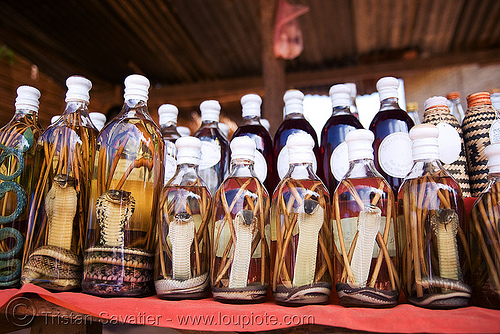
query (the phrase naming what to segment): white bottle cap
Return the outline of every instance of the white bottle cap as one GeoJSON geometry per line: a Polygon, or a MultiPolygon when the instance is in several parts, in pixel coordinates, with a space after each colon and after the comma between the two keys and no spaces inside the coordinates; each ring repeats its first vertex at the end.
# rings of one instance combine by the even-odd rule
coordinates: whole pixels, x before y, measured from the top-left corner
{"type": "Polygon", "coordinates": [[[182,137],[189,136],[191,135],[191,131],[188,127],[182,126],[181,126],[176,127],[176,128],[178,132],[182,137]]]}
{"type": "Polygon", "coordinates": [[[261,118],[260,121],[263,126],[268,130],[266,131],[270,131],[270,122],[266,119],[261,118]]]}
{"type": "MultiPolygon", "coordinates": [[[[435,160],[439,159],[439,146],[438,139],[439,131],[437,127],[431,124],[419,124],[410,129],[409,135],[412,141],[412,153],[414,161],[424,159],[430,159],[435,160]]],[[[398,154],[395,151],[394,154],[398,154]]]]}
{"type": "Polygon", "coordinates": [[[205,100],[207,101],[203,101],[200,105],[201,117],[202,122],[205,121],[218,122],[221,109],[220,103],[218,101],[214,100],[205,100]]]}
{"type": "Polygon", "coordinates": [[[284,95],[283,99],[285,103],[285,111],[284,109],[285,116],[290,114],[293,113],[303,113],[303,103],[304,95],[301,91],[292,89],[293,90],[288,90],[284,95]]]}
{"type": "Polygon", "coordinates": [[[352,161],[360,159],[373,159],[373,147],[374,135],[372,131],[365,129],[358,129],[350,131],[345,138],[348,148],[348,157],[349,161],[352,161]]]}
{"type": "Polygon", "coordinates": [[[218,126],[219,128],[223,133],[226,137],[227,139],[229,135],[229,126],[227,124],[223,123],[218,123],[218,126]]]}
{"type": "Polygon", "coordinates": [[[124,98],[127,102],[127,100],[133,100],[148,101],[148,93],[150,85],[149,81],[146,77],[137,74],[133,74],[126,77],[124,82],[125,86],[124,93],[124,98]]]}
{"type": "Polygon", "coordinates": [[[446,97],[442,96],[434,96],[425,100],[424,105],[424,110],[426,110],[432,107],[439,106],[448,106],[448,100],[446,97]]]}
{"type": "Polygon", "coordinates": [[[485,154],[488,159],[487,167],[488,167],[490,175],[492,173],[500,173],[500,142],[497,143],[495,143],[488,145],[485,149],[485,154]]]}
{"type": "Polygon", "coordinates": [[[356,84],[354,83],[344,83],[345,85],[349,87],[350,91],[350,97],[352,98],[356,98],[357,94],[356,84]]]}
{"type": "Polygon", "coordinates": [[[184,136],[186,137],[181,137],[176,140],[175,145],[177,149],[177,164],[193,164],[198,165],[199,163],[200,154],[201,146],[201,142],[198,138],[190,136],[184,136]]]}
{"type": "Polygon", "coordinates": [[[106,116],[103,114],[99,112],[91,112],[90,111],[89,116],[92,122],[99,132],[102,128],[103,128],[106,122],[106,116]]]}
{"type": "Polygon", "coordinates": [[[92,87],[91,81],[81,76],[70,76],[66,81],[66,85],[68,89],[66,95],[65,102],[76,101],[83,101],[89,104],[90,97],[89,92],[92,87]]]}
{"type": "Polygon", "coordinates": [[[231,154],[231,160],[240,159],[246,159],[254,161],[255,157],[256,144],[254,140],[247,136],[237,137],[233,138],[230,144],[231,154]]]}
{"type": "Polygon", "coordinates": [[[261,108],[262,100],[260,96],[256,94],[246,94],[241,98],[242,112],[242,117],[253,117],[257,116],[260,117],[261,115],[261,108]]]}
{"type": "Polygon", "coordinates": [[[286,145],[288,149],[289,157],[289,164],[300,163],[313,163],[315,159],[313,148],[315,143],[312,137],[307,133],[303,132],[299,132],[290,135],[287,139],[286,145]]]}
{"type": "Polygon", "coordinates": [[[30,86],[25,85],[17,87],[17,97],[15,102],[15,106],[16,110],[31,110],[37,112],[39,107],[39,99],[41,94],[39,90],[30,86]]]}
{"type": "Polygon", "coordinates": [[[492,93],[490,96],[492,104],[496,110],[500,110],[500,93],[492,93]]]}
{"type": "Polygon", "coordinates": [[[175,105],[169,104],[163,104],[158,108],[159,120],[159,124],[162,125],[169,123],[177,124],[178,109],[175,105]]]}
{"type": "Polygon", "coordinates": [[[348,107],[350,106],[351,97],[350,99],[350,89],[347,85],[343,84],[332,85],[329,91],[329,93],[332,103],[332,107],[337,107],[341,106],[348,107]]]}
{"type": "Polygon", "coordinates": [[[388,98],[393,98],[398,97],[398,93],[397,90],[399,86],[399,81],[397,78],[393,77],[384,77],[380,79],[379,79],[376,85],[378,93],[379,93],[380,101],[382,101],[388,98]]]}
{"type": "Polygon", "coordinates": [[[60,115],[56,115],[52,117],[51,120],[51,124],[53,124],[62,116],[60,115]]]}

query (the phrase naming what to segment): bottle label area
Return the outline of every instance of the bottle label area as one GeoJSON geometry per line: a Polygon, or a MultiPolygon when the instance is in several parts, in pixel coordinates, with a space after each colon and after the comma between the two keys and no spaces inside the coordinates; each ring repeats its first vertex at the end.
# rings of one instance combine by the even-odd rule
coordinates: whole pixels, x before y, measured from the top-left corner
{"type": "Polygon", "coordinates": [[[347,172],[349,168],[348,151],[348,147],[346,142],[343,142],[336,147],[332,153],[330,160],[330,165],[331,171],[336,180],[340,182],[347,172]]]}
{"type": "Polygon", "coordinates": [[[461,139],[459,134],[455,128],[449,124],[441,122],[437,126],[439,133],[438,137],[439,149],[439,157],[442,162],[446,164],[451,164],[458,160],[460,156],[462,146],[461,143],[461,139]]]}
{"type": "MultiPolygon", "coordinates": [[[[288,171],[289,167],[289,155],[287,146],[284,146],[281,150],[278,156],[277,163],[278,174],[281,180],[285,176],[288,171]]],[[[316,159],[314,159],[312,164],[312,168],[315,174],[317,171],[317,163],[316,159]]]]}
{"type": "Polygon", "coordinates": [[[490,142],[491,144],[495,143],[500,142],[500,120],[498,119],[496,119],[493,123],[490,128],[489,134],[490,142]]]}
{"type": "Polygon", "coordinates": [[[412,152],[412,143],[408,133],[400,132],[395,132],[385,137],[382,141],[379,147],[378,154],[379,164],[384,172],[392,177],[403,178],[409,173],[413,165],[412,152]]]}
{"type": "Polygon", "coordinates": [[[209,141],[201,140],[201,152],[199,164],[199,170],[207,169],[216,165],[220,161],[221,157],[221,150],[220,146],[217,142],[213,141],[209,141]]]}
{"type": "Polygon", "coordinates": [[[264,157],[260,151],[256,150],[255,155],[254,170],[257,177],[261,182],[265,181],[267,177],[267,163],[264,157]]]}
{"type": "Polygon", "coordinates": [[[176,160],[177,150],[174,143],[170,142],[171,141],[166,141],[164,147],[164,184],[165,184],[172,178],[175,173],[177,164],[176,160]]]}

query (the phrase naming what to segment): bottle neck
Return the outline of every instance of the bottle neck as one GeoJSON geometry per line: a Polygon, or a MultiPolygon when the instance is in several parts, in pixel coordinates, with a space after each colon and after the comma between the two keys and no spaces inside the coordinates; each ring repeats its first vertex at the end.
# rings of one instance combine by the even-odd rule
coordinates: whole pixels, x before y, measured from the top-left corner
{"type": "Polygon", "coordinates": [[[146,118],[152,120],[147,107],[147,102],[142,100],[136,99],[128,99],[130,100],[125,100],[125,102],[119,117],[124,118],[146,118]]]}
{"type": "Polygon", "coordinates": [[[343,115],[351,114],[351,111],[349,106],[334,106],[332,112],[332,116],[343,115]]]}
{"type": "Polygon", "coordinates": [[[242,117],[242,125],[261,125],[260,120],[260,116],[244,116],[246,117],[242,117]]]}
{"type": "Polygon", "coordinates": [[[71,114],[77,112],[78,112],[82,115],[88,117],[88,102],[84,101],[68,101],[65,109],[64,114],[71,114]]]}
{"type": "Polygon", "coordinates": [[[210,120],[202,120],[202,126],[205,127],[209,127],[218,128],[218,123],[219,123],[218,121],[210,120]]]}
{"type": "Polygon", "coordinates": [[[249,159],[240,158],[236,158],[231,160],[231,170],[230,177],[256,177],[256,175],[254,171],[254,161],[249,159]]]}
{"type": "Polygon", "coordinates": [[[286,115],[285,114],[284,120],[293,119],[305,119],[304,115],[302,114],[304,113],[295,112],[297,113],[290,113],[286,115]]]}
{"type": "Polygon", "coordinates": [[[490,172],[488,175],[488,179],[496,183],[496,182],[500,182],[500,171],[498,172],[490,172]]]}
{"type": "Polygon", "coordinates": [[[190,163],[181,163],[177,165],[176,171],[174,175],[169,182],[169,185],[180,185],[197,184],[196,180],[201,180],[198,173],[198,164],[190,163]]]}
{"type": "Polygon", "coordinates": [[[439,172],[443,172],[447,174],[449,173],[444,169],[440,159],[419,159],[415,160],[412,168],[410,172],[406,178],[411,179],[416,178],[422,176],[426,174],[435,174],[439,172]]]}
{"type": "Polygon", "coordinates": [[[302,180],[306,179],[311,180],[317,180],[318,178],[314,172],[313,170],[312,163],[308,162],[302,162],[300,163],[292,163],[289,165],[289,169],[287,173],[284,177],[285,178],[291,178],[299,180],[299,179],[302,180]]]}
{"type": "Polygon", "coordinates": [[[396,97],[390,97],[381,101],[380,106],[380,111],[390,110],[394,110],[397,109],[401,110],[398,103],[398,98],[396,97]]]}
{"type": "Polygon", "coordinates": [[[172,135],[176,135],[180,137],[180,135],[177,130],[176,125],[176,123],[172,122],[168,122],[166,123],[161,125],[160,128],[162,135],[168,135],[166,134],[172,135]]]}
{"type": "Polygon", "coordinates": [[[33,115],[37,115],[38,113],[38,111],[37,110],[27,109],[17,109],[16,108],[15,115],[19,117],[24,116],[33,115]]]}
{"type": "Polygon", "coordinates": [[[356,159],[349,162],[349,167],[348,171],[344,177],[345,179],[366,178],[382,177],[375,167],[374,163],[373,158],[364,158],[360,159],[356,159]]]}

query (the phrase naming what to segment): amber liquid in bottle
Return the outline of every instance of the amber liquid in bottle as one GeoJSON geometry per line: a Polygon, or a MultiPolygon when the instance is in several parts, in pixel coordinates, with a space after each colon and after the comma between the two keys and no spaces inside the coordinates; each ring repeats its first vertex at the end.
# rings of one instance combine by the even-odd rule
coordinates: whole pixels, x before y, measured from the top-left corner
{"type": "Polygon", "coordinates": [[[234,303],[256,303],[265,301],[270,276],[269,269],[269,247],[267,243],[269,230],[269,211],[270,203],[268,194],[256,177],[247,178],[230,176],[222,184],[214,197],[214,212],[210,230],[212,247],[211,266],[211,283],[213,296],[218,301],[234,303]]]}
{"type": "Polygon", "coordinates": [[[331,155],[337,147],[345,141],[345,137],[347,133],[355,129],[362,129],[363,127],[357,118],[353,115],[349,113],[336,115],[329,118],[329,119],[324,126],[321,133],[321,152],[322,160],[323,178],[322,178],[330,193],[333,194],[338,184],[338,182],[331,170],[331,155]]]}
{"type": "Polygon", "coordinates": [[[32,186],[32,176],[36,143],[42,131],[36,112],[29,110],[17,110],[11,121],[0,129],[0,150],[2,157],[0,161],[0,186],[2,186],[0,204],[0,232],[4,236],[0,242],[0,251],[6,266],[0,273],[0,288],[19,287],[23,252],[28,223],[29,205],[29,197],[32,186]]]}
{"type": "Polygon", "coordinates": [[[379,177],[344,179],[339,185],[333,197],[334,241],[339,255],[334,257],[335,279],[337,292],[342,306],[367,307],[379,308],[395,306],[398,300],[400,284],[398,274],[395,266],[397,253],[394,227],[395,215],[395,201],[390,188],[386,181],[379,177]],[[346,260],[350,264],[348,269],[346,265],[346,260]]]}

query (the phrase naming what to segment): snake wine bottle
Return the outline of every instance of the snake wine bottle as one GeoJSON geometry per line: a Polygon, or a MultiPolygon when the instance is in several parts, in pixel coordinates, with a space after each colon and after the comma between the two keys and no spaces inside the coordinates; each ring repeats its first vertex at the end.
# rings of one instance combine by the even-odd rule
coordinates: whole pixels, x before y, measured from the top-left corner
{"type": "Polygon", "coordinates": [[[0,229],[0,288],[14,287],[19,286],[20,282],[23,250],[28,223],[29,205],[29,197],[32,186],[32,176],[36,142],[42,132],[38,119],[38,111],[40,92],[36,88],[28,86],[20,86],[17,90],[17,97],[15,105],[16,110],[14,116],[5,126],[0,129],[0,229]]]}
{"type": "Polygon", "coordinates": [[[32,188],[32,203],[30,209],[29,222],[21,280],[22,284],[31,283],[53,290],[67,290],[80,288],[82,276],[82,259],[90,193],[90,183],[97,131],[88,115],[89,91],[92,83],[83,77],[73,76],[67,79],[66,107],[62,116],[44,131],[37,143],[33,179],[36,184],[32,188]]]}
{"type": "Polygon", "coordinates": [[[210,230],[210,239],[212,244],[211,263],[211,282],[212,294],[216,300],[224,302],[249,303],[264,302],[269,282],[269,235],[270,231],[269,222],[269,211],[270,203],[268,193],[255,174],[253,168],[256,147],[253,140],[245,136],[234,138],[231,143],[232,158],[231,163],[231,173],[220,186],[214,197],[212,218],[210,230]]]}
{"type": "Polygon", "coordinates": [[[163,162],[164,172],[164,185],[169,181],[176,171],[177,163],[176,165],[177,150],[175,144],[176,140],[181,137],[176,128],[178,112],[178,108],[171,104],[163,104],[158,109],[159,121],[160,129],[164,146],[164,158],[163,162]]]}
{"type": "Polygon", "coordinates": [[[471,295],[471,288],[464,280],[470,276],[470,254],[468,246],[468,230],[464,215],[464,207],[461,190],[457,182],[443,167],[439,159],[438,140],[438,128],[430,124],[420,124],[410,130],[412,145],[414,165],[402,184],[398,196],[398,215],[397,238],[399,246],[399,263],[402,286],[408,301],[417,306],[431,308],[454,308],[467,306],[471,295]]]}
{"type": "Polygon", "coordinates": [[[498,222],[500,218],[500,142],[486,146],[485,153],[488,159],[489,179],[489,183],[474,204],[472,208],[470,226],[471,232],[470,245],[472,260],[472,266],[473,270],[471,280],[473,292],[471,304],[484,307],[500,309],[500,236],[498,222]]]}
{"type": "Polygon", "coordinates": [[[198,166],[201,142],[198,138],[188,136],[177,139],[175,144],[177,149],[177,169],[174,175],[164,187],[160,198],[157,229],[157,248],[155,260],[155,286],[157,295],[161,298],[170,299],[203,298],[207,293],[208,287],[209,257],[209,236],[208,224],[210,217],[211,196],[207,187],[198,174],[198,166]]]}
{"type": "Polygon", "coordinates": [[[97,153],[94,160],[94,171],[92,179],[92,193],[90,207],[90,214],[84,258],[84,274],[82,290],[87,293],[106,296],[137,296],[149,294],[154,291],[153,280],[155,220],[159,193],[163,183],[163,171],[162,167],[163,147],[160,130],[150,117],[147,107],[149,80],[141,75],[130,75],[125,80],[125,101],[122,111],[102,129],[97,140],[97,153]]]}
{"type": "Polygon", "coordinates": [[[334,261],[336,289],[341,304],[345,306],[382,308],[380,307],[391,307],[397,304],[400,287],[400,281],[395,262],[397,256],[394,225],[396,216],[395,199],[390,186],[375,168],[373,161],[373,145],[374,136],[372,131],[361,129],[349,132],[346,137],[348,147],[349,169],[334,193],[333,198],[335,256],[334,261]]]}
{"type": "Polygon", "coordinates": [[[332,287],[333,266],[331,258],[332,250],[332,233],[329,192],[312,170],[312,164],[315,159],[313,151],[314,141],[307,133],[297,133],[289,136],[287,142],[289,153],[289,170],[278,185],[273,195],[271,214],[271,253],[273,265],[272,288],[274,298],[278,304],[289,305],[324,304],[328,302],[332,287]]]}

